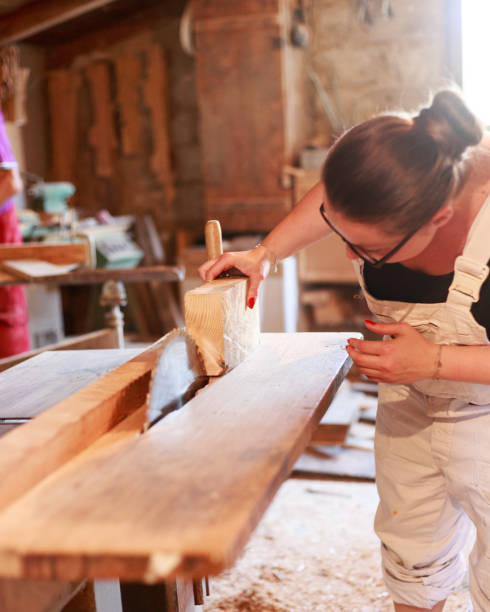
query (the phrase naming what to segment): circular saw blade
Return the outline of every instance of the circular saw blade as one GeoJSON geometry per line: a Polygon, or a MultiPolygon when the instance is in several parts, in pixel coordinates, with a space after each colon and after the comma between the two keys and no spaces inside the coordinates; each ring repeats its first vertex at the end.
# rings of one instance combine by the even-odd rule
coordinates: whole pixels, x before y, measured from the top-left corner
{"type": "Polygon", "coordinates": [[[195,342],[185,329],[179,328],[171,331],[164,336],[161,350],[152,372],[146,403],[147,428],[170,412],[179,408],[192,398],[198,389],[205,385],[208,380],[206,375],[202,358],[195,342]]]}

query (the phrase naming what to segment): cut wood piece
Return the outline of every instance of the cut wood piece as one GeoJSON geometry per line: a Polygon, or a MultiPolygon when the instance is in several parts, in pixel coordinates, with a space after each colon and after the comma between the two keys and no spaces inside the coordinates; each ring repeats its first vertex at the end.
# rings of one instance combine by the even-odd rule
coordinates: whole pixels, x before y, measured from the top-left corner
{"type": "MultiPolygon", "coordinates": [[[[140,407],[145,401],[152,369],[161,345],[157,342],[149,348],[100,379],[61,401],[49,410],[3,437],[0,446],[0,510],[6,506],[92,444],[126,417],[140,407]]],[[[2,380],[12,372],[11,370],[1,374],[2,380]]],[[[59,356],[63,353],[52,353],[59,356]]]]}
{"type": "Polygon", "coordinates": [[[246,306],[246,299],[248,279],[229,278],[211,281],[186,293],[184,300],[186,328],[197,344],[203,358],[207,376],[218,376],[239,364],[259,343],[260,329],[258,304],[252,310],[246,306]]]}
{"type": "MultiPolygon", "coordinates": [[[[271,500],[311,437],[311,433],[352,363],[344,350],[347,334],[264,334],[254,354],[225,376],[204,389],[181,409],[170,414],[141,436],[124,435],[135,431],[125,421],[40,483],[0,513],[0,575],[75,580],[79,577],[118,577],[124,581],[158,582],[176,577],[192,578],[219,573],[234,562],[271,500]]],[[[31,473],[32,468],[17,455],[13,458],[16,474],[31,473]]],[[[2,450],[2,444],[15,436],[15,431],[0,442],[1,457],[11,448],[2,450]]],[[[10,493],[1,486],[0,503],[10,493]]]]}

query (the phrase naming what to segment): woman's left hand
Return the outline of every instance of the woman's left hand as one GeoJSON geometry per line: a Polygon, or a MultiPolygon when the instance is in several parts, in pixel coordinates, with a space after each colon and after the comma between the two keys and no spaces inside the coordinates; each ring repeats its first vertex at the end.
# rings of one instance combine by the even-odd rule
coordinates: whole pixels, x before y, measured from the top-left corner
{"type": "Polygon", "coordinates": [[[370,341],[350,338],[346,349],[352,359],[362,373],[371,381],[398,384],[412,383],[419,380],[432,378],[436,369],[438,350],[438,346],[425,338],[411,326],[406,323],[383,324],[366,321],[366,325],[371,331],[384,335],[390,335],[394,339],[382,341],[370,341]]]}

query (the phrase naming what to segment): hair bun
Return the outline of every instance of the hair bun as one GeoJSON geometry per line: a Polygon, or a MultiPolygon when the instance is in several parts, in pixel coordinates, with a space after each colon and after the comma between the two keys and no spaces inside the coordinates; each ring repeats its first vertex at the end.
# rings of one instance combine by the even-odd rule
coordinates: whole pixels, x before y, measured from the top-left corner
{"type": "Polygon", "coordinates": [[[442,153],[452,160],[459,160],[467,147],[475,145],[481,141],[483,134],[482,128],[478,120],[468,108],[460,96],[452,91],[446,90],[437,93],[430,107],[422,109],[414,119],[414,125],[427,132],[438,145],[442,153]]]}

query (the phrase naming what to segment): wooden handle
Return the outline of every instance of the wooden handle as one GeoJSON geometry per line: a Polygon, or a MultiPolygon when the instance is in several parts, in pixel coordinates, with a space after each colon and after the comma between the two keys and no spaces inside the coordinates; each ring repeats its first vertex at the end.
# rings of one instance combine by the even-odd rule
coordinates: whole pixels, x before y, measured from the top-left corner
{"type": "Polygon", "coordinates": [[[222,235],[221,228],[220,224],[218,220],[208,220],[205,226],[205,239],[208,259],[214,259],[218,257],[223,253],[222,242],[222,235]]]}

